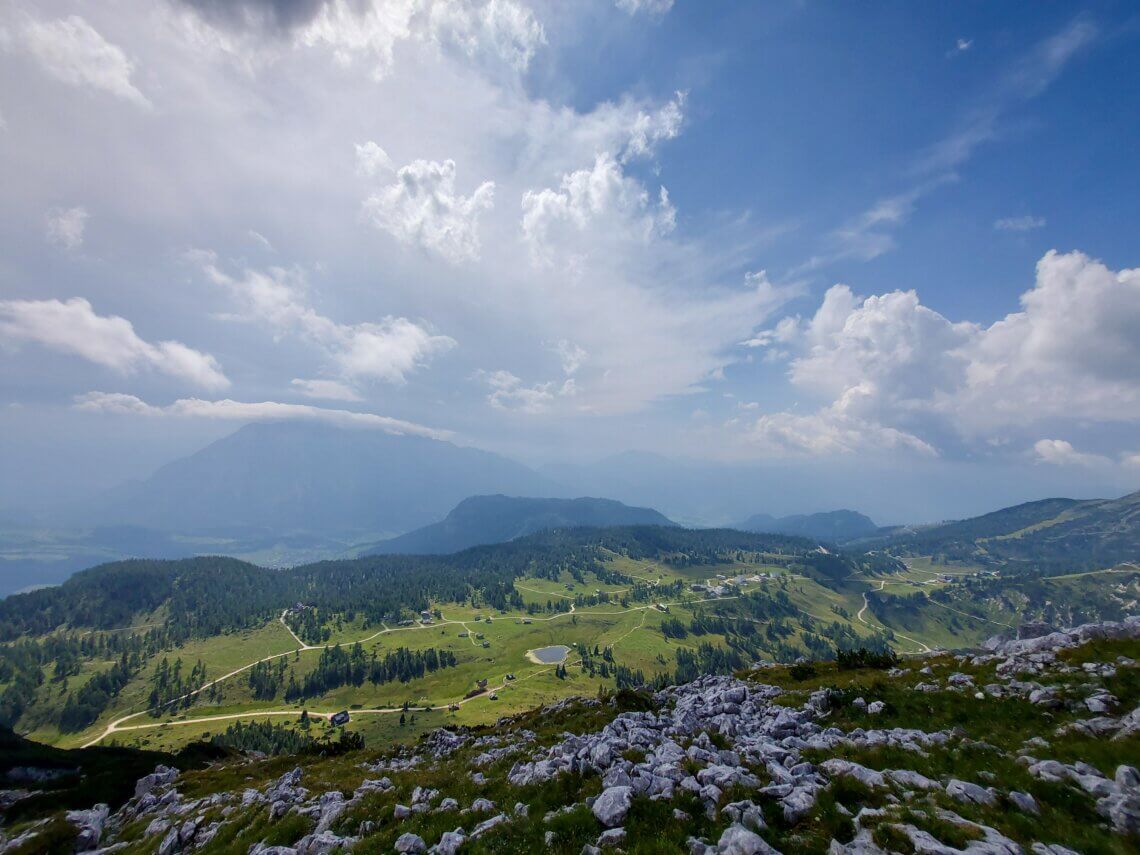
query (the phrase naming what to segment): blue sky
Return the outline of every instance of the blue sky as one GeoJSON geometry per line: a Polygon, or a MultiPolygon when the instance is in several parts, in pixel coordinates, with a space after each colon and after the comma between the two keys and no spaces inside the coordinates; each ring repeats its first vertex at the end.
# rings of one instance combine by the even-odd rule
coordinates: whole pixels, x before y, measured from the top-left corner
{"type": "Polygon", "coordinates": [[[432,435],[500,451],[530,463],[595,460],[629,448],[738,465],[802,466],[826,492],[829,466],[845,484],[922,469],[924,490],[944,488],[956,498],[924,507],[947,515],[988,502],[995,485],[981,483],[972,499],[961,486],[980,465],[1003,484],[1002,500],[1049,492],[1123,492],[1140,484],[1140,17],[1132,3],[943,4],[729,3],[605,0],[571,4],[522,0],[259,0],[100,4],[9,1],[0,6],[0,348],[0,429],[6,434],[0,502],[110,487],[254,420],[300,417],[432,435]]]}

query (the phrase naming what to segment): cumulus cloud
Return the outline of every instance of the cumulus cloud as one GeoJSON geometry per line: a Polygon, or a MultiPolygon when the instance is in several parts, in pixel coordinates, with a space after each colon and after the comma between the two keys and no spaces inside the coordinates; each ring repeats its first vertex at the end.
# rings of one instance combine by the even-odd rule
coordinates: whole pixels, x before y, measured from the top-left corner
{"type": "Polygon", "coordinates": [[[1100,419],[1129,421],[1140,419],[1140,335],[1140,268],[1115,271],[1079,252],[1061,253],[1050,251],[1038,261],[1035,286],[1020,296],[1022,311],[1011,314],[975,335],[963,354],[970,360],[961,418],[975,425],[1009,424],[1046,416],[1069,417],[1080,414],[1100,419]]]}
{"type": "Polygon", "coordinates": [[[86,87],[105,92],[145,108],[151,107],[147,99],[131,80],[135,66],[120,47],[109,42],[80,15],[72,15],[65,18],[46,20],[27,17],[17,26],[18,36],[11,42],[21,47],[50,75],[71,86],[86,87]]]}
{"type": "Polygon", "coordinates": [[[363,3],[350,0],[329,0],[317,7],[316,14],[297,31],[296,40],[302,45],[328,48],[337,62],[346,67],[360,61],[372,64],[371,75],[379,81],[392,71],[395,49],[400,42],[414,40],[457,50],[472,58],[492,57],[519,71],[525,70],[539,47],[545,43],[545,32],[528,8],[510,0],[372,0],[363,3]]]}
{"type": "Polygon", "coordinates": [[[231,275],[220,268],[215,257],[209,253],[196,253],[194,257],[212,282],[229,290],[243,305],[243,317],[266,324],[280,334],[296,334],[322,348],[347,381],[376,380],[399,385],[405,383],[408,375],[425,366],[433,357],[454,347],[456,343],[452,338],[434,333],[426,326],[403,317],[388,316],[377,322],[341,324],[319,313],[308,304],[306,279],[302,271],[273,267],[266,270],[245,269],[239,277],[231,275]]]}
{"type": "Polygon", "coordinates": [[[460,2],[440,2],[436,1],[428,8],[428,31],[432,39],[443,45],[454,45],[470,57],[489,55],[497,57],[519,72],[526,69],[539,47],[546,43],[544,29],[528,8],[510,0],[490,0],[484,3],[460,2]]]}
{"type": "Polygon", "coordinates": [[[226,389],[230,384],[215,358],[176,341],[147,342],[137,335],[130,321],[118,316],[100,316],[86,299],[74,298],[69,300],[16,300],[0,301],[0,337],[11,343],[32,342],[58,352],[74,355],[122,374],[129,374],[142,369],[154,370],[208,389],[226,389]]]}
{"type": "Polygon", "coordinates": [[[749,428],[748,439],[762,450],[774,456],[827,456],[860,452],[885,450],[890,451],[904,450],[928,456],[937,456],[937,451],[929,444],[912,434],[846,414],[842,404],[804,415],[786,412],[761,415],[749,428]]]}
{"type": "MultiPolygon", "coordinates": [[[[1021,296],[1022,309],[987,327],[972,322],[953,322],[922,304],[914,291],[896,291],[860,299],[844,284],[831,287],[811,319],[784,319],[774,328],[746,343],[762,347],[786,347],[791,354],[787,375],[793,384],[829,402],[816,415],[828,422],[836,414],[912,434],[947,429],[966,439],[982,438],[1008,428],[1028,429],[1042,420],[1080,417],[1122,421],[1140,421],[1140,336],[1140,270],[1113,271],[1079,252],[1063,254],[1051,250],[1038,262],[1035,286],[1021,296]]],[[[1073,451],[1050,439],[1037,444],[1038,455],[1054,462],[1073,451]]],[[[821,440],[815,447],[835,451],[842,445],[821,440]]]]}
{"type": "Polygon", "coordinates": [[[1003,218],[999,219],[994,222],[994,229],[1000,231],[1024,232],[1042,228],[1047,224],[1045,218],[1027,215],[1017,217],[1003,218]]]}
{"type": "Polygon", "coordinates": [[[1056,465],[1095,466],[1110,465],[1112,461],[1105,456],[1077,451],[1069,441],[1058,439],[1040,439],[1034,445],[1033,450],[1037,460],[1041,462],[1056,465]]]}
{"type": "Polygon", "coordinates": [[[535,260],[549,263],[560,248],[572,252],[585,252],[602,240],[635,238],[644,241],[672,230],[675,222],[675,213],[664,187],[660,188],[656,202],[639,182],[625,174],[620,163],[607,153],[599,153],[591,168],[578,170],[563,176],[559,188],[524,192],[522,199],[522,231],[535,260]]]}
{"type": "Polygon", "coordinates": [[[228,399],[218,400],[180,399],[167,406],[155,406],[129,394],[93,391],[76,397],[73,405],[79,410],[119,415],[132,415],[159,418],[197,418],[246,422],[257,421],[302,420],[322,421],[344,426],[379,429],[392,434],[416,435],[442,440],[451,438],[453,433],[382,415],[337,409],[328,409],[309,405],[274,402],[241,402],[228,399]]]}
{"type": "MultiPolygon", "coordinates": [[[[454,264],[478,258],[480,247],[478,224],[480,214],[493,206],[494,181],[483,182],[468,196],[461,196],[455,189],[456,166],[454,161],[435,162],[419,159],[399,169],[394,182],[371,194],[363,203],[364,213],[373,225],[402,242],[434,252],[454,264]]],[[[370,170],[380,170],[382,150],[372,142],[357,147],[358,161],[370,170]]]]}
{"type": "Polygon", "coordinates": [[[488,371],[477,372],[477,376],[491,389],[487,399],[493,407],[503,410],[514,410],[530,414],[536,414],[546,411],[556,395],[553,382],[546,382],[527,387],[520,378],[505,370],[488,371]]]}
{"type": "Polygon", "coordinates": [[[621,158],[626,161],[650,156],[654,153],[660,143],[676,138],[680,134],[684,120],[684,107],[687,96],[686,92],[678,91],[671,100],[654,110],[639,110],[634,117],[629,132],[629,136],[621,158]]]}
{"type": "Polygon", "coordinates": [[[52,242],[68,250],[78,249],[83,244],[86,225],[89,215],[85,208],[79,206],[67,209],[53,209],[48,214],[46,232],[48,239],[52,242]]]}

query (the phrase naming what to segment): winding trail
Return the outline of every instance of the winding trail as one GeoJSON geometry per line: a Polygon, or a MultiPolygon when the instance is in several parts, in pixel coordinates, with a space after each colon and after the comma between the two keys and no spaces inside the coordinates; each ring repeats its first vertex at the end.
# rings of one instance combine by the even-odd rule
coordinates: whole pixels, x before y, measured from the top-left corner
{"type": "MultiPolygon", "coordinates": [[[[905,635],[900,632],[884,625],[876,626],[865,619],[864,614],[869,607],[868,592],[863,592],[862,596],[864,604],[856,616],[859,621],[865,625],[877,629],[884,629],[892,633],[896,636],[917,645],[922,653],[930,653],[934,651],[929,646],[923,642],[905,635]]],[[[880,580],[877,591],[881,591],[885,588],[886,581],[880,580]]]]}
{"type": "Polygon", "coordinates": [[[284,610],[279,618],[280,623],[283,625],[299,646],[298,650],[314,649],[308,645],[294,632],[285,619],[286,614],[288,614],[288,609],[284,610]]]}

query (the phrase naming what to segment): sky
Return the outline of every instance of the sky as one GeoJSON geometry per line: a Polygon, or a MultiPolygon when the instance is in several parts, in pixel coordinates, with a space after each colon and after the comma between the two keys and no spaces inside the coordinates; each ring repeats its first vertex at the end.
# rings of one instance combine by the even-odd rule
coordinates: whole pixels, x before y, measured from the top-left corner
{"type": "Polygon", "coordinates": [[[775,465],[868,482],[920,471],[923,491],[956,498],[924,505],[931,514],[985,506],[997,480],[1025,494],[1107,495],[1140,488],[1140,14],[1131,2],[994,4],[540,0],[0,0],[0,506],[81,496],[135,478],[257,419],[307,419],[436,437],[497,451],[530,464],[583,463],[633,449],[723,465],[775,465]]]}

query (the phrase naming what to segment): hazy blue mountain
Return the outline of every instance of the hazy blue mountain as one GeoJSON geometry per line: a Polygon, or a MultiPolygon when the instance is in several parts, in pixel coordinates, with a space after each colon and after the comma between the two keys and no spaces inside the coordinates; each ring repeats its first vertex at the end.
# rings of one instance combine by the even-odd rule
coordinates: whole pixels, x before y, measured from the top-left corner
{"type": "Polygon", "coordinates": [[[406,531],[436,520],[466,496],[499,492],[540,496],[565,494],[552,481],[516,462],[493,453],[426,438],[300,422],[253,423],[193,454],[164,466],[146,480],[122,486],[105,497],[83,522],[136,526],[179,533],[257,530],[282,534],[293,531],[330,532],[356,531],[378,533],[406,531]]]}
{"type": "Polygon", "coordinates": [[[835,511],[786,516],[779,518],[766,514],[753,515],[735,527],[745,531],[761,533],[774,533],[796,535],[836,543],[841,543],[876,534],[880,529],[870,518],[856,511],[843,509],[835,511]]]}
{"type": "Polygon", "coordinates": [[[369,552],[373,554],[449,554],[477,545],[506,542],[544,530],[559,528],[646,525],[676,526],[673,522],[655,510],[629,506],[614,500],[595,498],[558,499],[510,497],[503,495],[471,496],[460,503],[441,521],[377,544],[369,552]]]}

